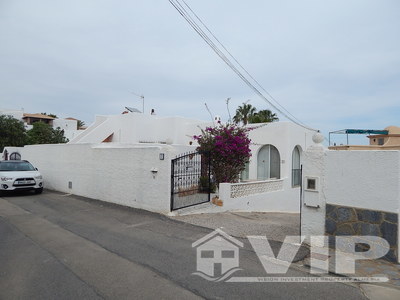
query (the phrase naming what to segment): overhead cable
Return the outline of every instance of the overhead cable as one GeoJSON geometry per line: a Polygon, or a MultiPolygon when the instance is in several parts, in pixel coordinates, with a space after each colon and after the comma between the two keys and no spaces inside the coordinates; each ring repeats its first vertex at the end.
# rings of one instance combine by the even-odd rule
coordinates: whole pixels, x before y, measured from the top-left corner
{"type": "Polygon", "coordinates": [[[277,111],[291,121],[304,128],[315,131],[317,130],[309,127],[295,117],[289,112],[274,98],[264,89],[261,85],[239,62],[227,49],[211,31],[190,7],[187,3],[183,0],[184,5],[178,0],[169,0],[169,1],[179,13],[196,32],[227,65],[233,71],[237,74],[239,78],[243,81],[259,96],[277,111]],[[276,104],[272,103],[257,87],[253,85],[250,81],[235,65],[226,55],[230,56],[242,70],[246,73],[248,77],[256,83],[276,104]],[[220,49],[207,34],[207,33],[203,31],[201,27],[186,9],[186,7],[212,36],[217,43],[224,49],[227,55],[220,49]]]}

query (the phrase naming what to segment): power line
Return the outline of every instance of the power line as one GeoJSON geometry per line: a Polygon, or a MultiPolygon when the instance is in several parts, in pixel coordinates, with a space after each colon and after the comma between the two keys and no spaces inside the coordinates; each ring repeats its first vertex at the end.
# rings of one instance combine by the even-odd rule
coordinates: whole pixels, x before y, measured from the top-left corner
{"type": "Polygon", "coordinates": [[[178,0],[168,0],[174,7],[189,24],[196,32],[211,48],[238,76],[243,81],[258,95],[277,111],[290,120],[298,125],[311,130],[318,131],[314,129],[307,126],[296,118],[281,105],[277,101],[277,100],[270,95],[238,61],[226,48],[201,20],[184,0],[182,1],[185,5],[207,30],[228,54],[245,73],[272,99],[277,103],[277,105],[273,104],[268,98],[264,96],[262,92],[249,81],[240,71],[229,59],[223,52],[211,39],[202,29],[185,8],[178,0]],[[277,108],[278,104],[281,108],[277,108]]]}
{"type": "Polygon", "coordinates": [[[185,4],[185,5],[192,13],[204,27],[212,36],[217,42],[228,54],[237,64],[263,91],[279,106],[289,115],[300,123],[305,124],[298,119],[293,115],[276,100],[259,82],[250,74],[247,70],[233,55],[222,43],[213,33],[208,27],[200,18],[190,7],[184,0],[181,1],[185,4]]]}
{"type": "MultiPolygon", "coordinates": [[[[290,117],[289,114],[285,113],[280,109],[273,104],[253,85],[251,83],[234,65],[216,45],[212,41],[185,9],[179,2],[178,0],[175,0],[176,3],[174,3],[170,0],[170,2],[186,20],[192,27],[220,57],[240,78],[262,98],[279,112],[290,120],[299,125],[310,129],[299,121],[294,116],[290,117]]],[[[215,36],[193,11],[187,4],[187,3],[183,1],[188,8],[199,20],[207,30],[211,33],[214,38],[226,51],[249,76],[251,78],[257,83],[261,86],[233,56],[219,40],[215,36]]],[[[282,109],[287,110],[282,107],[282,109]]]]}

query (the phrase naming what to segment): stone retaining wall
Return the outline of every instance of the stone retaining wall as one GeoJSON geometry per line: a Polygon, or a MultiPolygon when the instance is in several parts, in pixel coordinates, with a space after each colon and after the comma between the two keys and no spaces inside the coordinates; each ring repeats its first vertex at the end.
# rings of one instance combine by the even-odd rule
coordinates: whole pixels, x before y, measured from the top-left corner
{"type": "MultiPolygon", "coordinates": [[[[325,231],[328,236],[341,236],[345,235],[368,236],[376,236],[381,237],[387,240],[390,246],[389,252],[385,255],[384,259],[395,262],[397,262],[398,240],[398,214],[394,213],[370,210],[352,207],[341,206],[337,205],[326,204],[326,212],[325,231]]],[[[359,246],[359,251],[367,250],[359,246]]]]}

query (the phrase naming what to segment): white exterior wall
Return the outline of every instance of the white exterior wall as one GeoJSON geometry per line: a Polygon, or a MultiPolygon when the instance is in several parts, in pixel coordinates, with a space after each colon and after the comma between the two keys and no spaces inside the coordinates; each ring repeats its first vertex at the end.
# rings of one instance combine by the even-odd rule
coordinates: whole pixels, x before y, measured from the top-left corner
{"type": "Polygon", "coordinates": [[[324,186],[324,192],[327,203],[331,204],[363,208],[367,209],[399,213],[400,203],[400,151],[394,151],[386,150],[384,151],[329,151],[327,156],[326,165],[326,182],[324,186]]]}
{"type": "Polygon", "coordinates": [[[84,130],[64,130],[64,137],[66,137],[69,141],[73,139],[84,132],[84,130]]]}
{"type": "MultiPolygon", "coordinates": [[[[180,147],[193,143],[190,149],[195,150],[197,142],[193,140],[193,136],[201,134],[200,127],[204,129],[212,123],[178,117],[160,118],[156,116],[133,113],[113,116],[97,116],[94,124],[84,131],[77,137],[70,139],[68,146],[94,144],[98,145],[112,134],[112,143],[103,143],[101,147],[110,147],[119,148],[123,145],[133,147],[129,145],[150,149],[158,143],[169,145],[181,145],[180,147]]],[[[281,167],[282,190],[268,193],[249,195],[243,198],[231,199],[224,204],[227,210],[262,211],[291,212],[299,212],[299,201],[300,187],[292,187],[292,152],[296,146],[302,150],[307,148],[311,143],[314,131],[308,130],[290,122],[278,122],[264,125],[260,124],[252,124],[247,127],[257,127],[249,132],[249,136],[252,141],[251,149],[252,153],[249,170],[249,181],[257,180],[257,155],[262,146],[270,144],[276,147],[280,153],[281,167]]],[[[96,193],[95,188],[92,195],[89,191],[78,190],[79,195],[101,199],[96,193]]],[[[62,191],[66,188],[66,183],[59,182],[50,188],[62,191]]],[[[59,157],[64,164],[59,167],[68,169],[69,161],[64,161],[64,156],[59,157]]],[[[86,161],[92,161],[87,158],[79,163],[82,168],[87,167],[86,161]]],[[[66,150],[70,154],[71,148],[60,148],[61,153],[66,150]]],[[[45,149],[42,160],[47,156],[48,148],[41,148],[45,149]]],[[[90,150],[79,148],[85,153],[90,150]]],[[[142,155],[142,159],[147,159],[147,155],[142,155]]],[[[57,181],[50,177],[49,182],[57,181]]],[[[74,156],[79,157],[78,150],[74,156]]],[[[188,150],[181,150],[178,154],[188,150]]],[[[121,203],[117,198],[116,203],[121,203]]]]}
{"type": "Polygon", "coordinates": [[[19,148],[22,158],[28,160],[36,166],[43,176],[46,188],[127,206],[163,213],[168,213],[170,209],[170,172],[171,166],[170,159],[185,151],[193,150],[193,147],[174,147],[167,145],[137,146],[115,145],[111,148],[109,144],[97,145],[84,144],[74,145],[56,144],[58,145],[33,145],[19,148]],[[159,159],[160,152],[165,154],[164,160],[159,159]],[[68,187],[69,182],[72,182],[72,189],[68,187]],[[150,171],[156,169],[156,174],[150,171]]]}
{"type": "Polygon", "coordinates": [[[313,145],[307,149],[307,151],[303,153],[303,186],[305,187],[307,177],[317,178],[317,187],[316,191],[308,191],[304,188],[303,192],[301,220],[301,229],[302,235],[306,236],[306,242],[309,242],[310,236],[320,236],[325,235],[325,223],[326,201],[323,188],[327,179],[325,175],[326,174],[325,165],[327,150],[321,145],[313,145]]]}
{"type": "Polygon", "coordinates": [[[85,133],[70,141],[71,144],[86,143],[100,143],[112,134],[113,134],[112,142],[128,144],[145,143],[164,143],[180,145],[189,145],[189,142],[193,140],[192,136],[196,134],[200,134],[200,129],[196,126],[201,125],[204,127],[209,124],[201,121],[177,117],[167,117],[161,118],[155,115],[150,115],[135,113],[126,114],[111,116],[97,116],[93,125],[86,129],[85,133]]]}
{"type": "MultiPolygon", "coordinates": [[[[302,213],[302,234],[306,236],[306,242],[311,235],[325,235],[325,204],[330,204],[400,214],[400,151],[383,150],[379,151],[330,151],[317,146],[309,148],[304,154],[303,181],[305,186],[306,177],[313,177],[318,178],[317,191],[313,192],[304,190],[302,213]]],[[[400,224],[399,222],[398,235],[398,241],[400,241],[400,224]]],[[[400,248],[398,255],[400,258],[400,248]]]]}
{"type": "MultiPolygon", "coordinates": [[[[315,131],[307,130],[290,122],[278,122],[276,123],[271,123],[250,131],[249,136],[252,142],[251,149],[252,155],[249,166],[249,179],[243,183],[243,188],[248,190],[247,186],[256,185],[251,182],[257,182],[257,159],[258,153],[263,146],[269,144],[275,146],[279,152],[281,161],[281,177],[282,189],[260,193],[247,194],[242,197],[231,198],[231,184],[225,183],[220,184],[220,197],[223,201],[223,205],[222,210],[229,211],[251,211],[274,212],[281,212],[298,213],[300,210],[300,187],[292,187],[292,154],[295,147],[299,147],[302,155],[302,151],[312,144],[312,137],[315,131]]],[[[247,127],[261,126],[259,124],[252,124],[247,127]]],[[[240,183],[238,187],[240,190],[240,183]]]]}
{"type": "MultiPolygon", "coordinates": [[[[87,129],[80,135],[76,138],[70,140],[70,144],[89,143],[101,143],[113,133],[112,142],[128,144],[147,143],[164,143],[178,145],[187,145],[191,142],[196,144],[192,136],[201,134],[201,128],[205,129],[208,126],[212,126],[213,123],[179,117],[159,117],[155,115],[151,115],[136,113],[125,114],[112,116],[97,116],[94,124],[87,129]]],[[[250,163],[250,170],[249,179],[253,180],[257,179],[257,156],[258,152],[263,145],[270,144],[274,145],[279,151],[281,158],[281,178],[291,177],[292,161],[292,151],[297,145],[303,152],[312,142],[312,135],[316,132],[305,129],[295,124],[288,122],[275,122],[250,131],[249,136],[252,141],[253,145],[251,146],[252,156],[250,163]]],[[[258,127],[262,124],[252,124],[247,127],[258,127]]]]}
{"type": "Polygon", "coordinates": [[[77,122],[76,120],[58,119],[54,119],[53,122],[53,128],[59,128],[62,130],[77,130],[77,122]]]}
{"type": "MultiPolygon", "coordinates": [[[[252,154],[249,166],[249,177],[248,181],[257,181],[257,159],[258,153],[263,146],[269,144],[275,146],[279,152],[281,161],[281,178],[283,182],[283,189],[280,191],[276,191],[258,194],[250,195],[238,198],[232,198],[228,197],[230,189],[226,187],[222,187],[226,194],[222,196],[224,203],[223,209],[227,210],[250,211],[275,212],[283,212],[298,213],[300,210],[300,187],[292,187],[292,154],[295,147],[298,146],[302,157],[302,151],[312,144],[312,137],[315,132],[301,127],[289,122],[268,123],[267,125],[250,131],[249,136],[252,142],[250,149],[252,154]]],[[[253,124],[248,127],[258,126],[261,124],[253,124]]]]}
{"type": "MultiPolygon", "coordinates": [[[[271,191],[246,195],[239,197],[232,198],[231,193],[232,185],[229,183],[221,183],[219,187],[219,197],[223,202],[223,206],[218,211],[235,211],[258,212],[275,212],[298,213],[300,209],[300,188],[292,188],[290,180],[286,179],[282,179],[280,180],[272,180],[273,183],[277,181],[281,183],[281,188],[277,190],[272,189],[271,191]]],[[[255,183],[240,183],[237,185],[251,185],[255,183]]],[[[265,183],[269,181],[261,181],[265,183]]]]}
{"type": "Polygon", "coordinates": [[[281,162],[281,178],[286,178],[291,182],[292,162],[292,153],[295,147],[299,146],[301,153],[309,146],[312,144],[312,137],[315,131],[305,129],[293,123],[287,122],[277,122],[268,124],[267,125],[249,132],[249,136],[252,142],[251,148],[252,156],[250,159],[249,172],[249,180],[257,180],[257,156],[260,149],[265,145],[270,144],[276,147],[279,151],[281,162]]]}
{"type": "Polygon", "coordinates": [[[76,120],[58,119],[54,119],[53,122],[53,128],[57,129],[58,128],[65,131],[64,132],[64,136],[69,140],[71,140],[78,136],[79,134],[83,132],[83,130],[77,130],[77,122],[76,120]]]}

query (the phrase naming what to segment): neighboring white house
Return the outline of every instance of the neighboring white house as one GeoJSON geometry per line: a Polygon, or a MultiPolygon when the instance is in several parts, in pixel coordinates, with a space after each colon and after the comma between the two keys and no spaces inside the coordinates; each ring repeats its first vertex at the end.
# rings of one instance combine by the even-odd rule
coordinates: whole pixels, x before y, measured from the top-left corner
{"type": "Polygon", "coordinates": [[[83,130],[78,130],[78,126],[77,122],[78,120],[71,118],[61,119],[55,118],[45,115],[38,113],[34,114],[26,113],[22,110],[0,110],[0,115],[8,115],[14,118],[23,122],[27,131],[33,128],[33,123],[40,121],[50,125],[55,129],[59,128],[59,129],[64,131],[64,136],[69,140],[73,139],[83,132],[83,130]]]}

